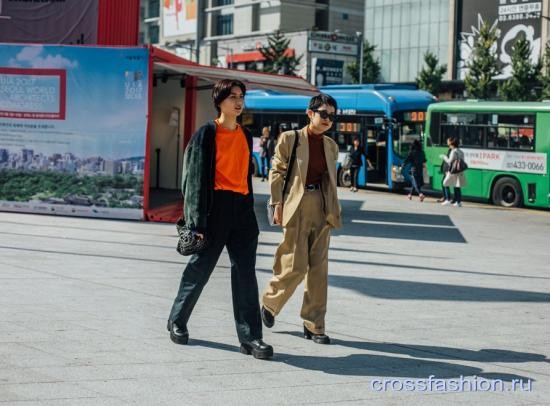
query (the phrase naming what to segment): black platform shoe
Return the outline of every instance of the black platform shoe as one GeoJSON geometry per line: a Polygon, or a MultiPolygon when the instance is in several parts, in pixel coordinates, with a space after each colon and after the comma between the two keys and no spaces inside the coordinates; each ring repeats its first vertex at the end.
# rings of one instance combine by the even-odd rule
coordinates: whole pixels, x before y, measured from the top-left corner
{"type": "Polygon", "coordinates": [[[275,320],[274,316],[263,306],[262,305],[261,312],[261,317],[264,325],[268,328],[269,328],[273,327],[275,320]]]}
{"type": "Polygon", "coordinates": [[[316,334],[310,331],[304,326],[304,338],[308,339],[312,339],[314,343],[321,344],[330,344],[330,337],[325,334],[316,334]]]}
{"type": "Polygon", "coordinates": [[[170,338],[174,343],[184,345],[188,344],[189,334],[186,328],[184,329],[181,328],[176,324],[168,320],[167,327],[167,329],[170,333],[170,338]]]}
{"type": "Polygon", "coordinates": [[[240,350],[241,353],[248,355],[252,354],[254,358],[261,359],[268,359],[273,357],[273,347],[265,343],[260,339],[244,342],[241,343],[240,350]]]}

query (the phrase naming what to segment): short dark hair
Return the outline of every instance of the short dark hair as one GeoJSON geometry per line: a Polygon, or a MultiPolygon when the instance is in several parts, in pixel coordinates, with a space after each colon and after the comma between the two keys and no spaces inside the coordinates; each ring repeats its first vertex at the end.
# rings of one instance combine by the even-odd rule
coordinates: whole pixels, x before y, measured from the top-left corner
{"type": "Polygon", "coordinates": [[[450,144],[456,148],[460,147],[459,146],[459,141],[457,137],[450,137],[448,140],[450,144]]]}
{"type": "Polygon", "coordinates": [[[231,89],[236,86],[240,88],[244,96],[246,93],[246,87],[241,81],[232,79],[223,79],[216,82],[213,88],[212,93],[212,98],[216,109],[219,114],[221,111],[219,106],[231,93],[231,89]]]}
{"type": "Polygon", "coordinates": [[[321,93],[312,97],[310,100],[308,108],[310,110],[315,110],[325,104],[334,107],[335,110],[337,110],[337,103],[335,99],[329,95],[324,93],[321,93]]]}

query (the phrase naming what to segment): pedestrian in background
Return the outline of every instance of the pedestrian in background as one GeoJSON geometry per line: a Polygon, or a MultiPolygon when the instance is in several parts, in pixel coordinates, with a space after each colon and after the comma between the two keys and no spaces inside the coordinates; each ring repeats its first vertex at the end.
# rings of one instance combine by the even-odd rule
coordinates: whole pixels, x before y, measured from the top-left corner
{"type": "Polygon", "coordinates": [[[422,187],[424,184],[424,180],[423,176],[426,163],[426,157],[419,140],[414,140],[408,155],[403,164],[408,172],[412,187],[411,186],[411,191],[408,195],[408,199],[411,200],[414,192],[417,193],[421,202],[424,200],[425,196],[422,192],[422,187]]]}
{"type": "Polygon", "coordinates": [[[262,297],[262,319],[266,327],[272,327],[278,314],[301,282],[305,277],[305,286],[301,314],[303,321],[304,337],[320,344],[330,344],[330,338],[325,333],[325,318],[327,303],[328,273],[328,252],[331,228],[341,227],[340,208],[337,196],[336,177],[336,165],[338,157],[338,146],[332,139],[324,134],[333,126],[338,103],[330,96],[323,93],[311,98],[307,111],[309,124],[300,130],[283,132],[279,137],[270,174],[271,199],[270,203],[275,206],[274,221],[283,227],[283,240],[276,250],[273,268],[273,275],[262,297]],[[294,145],[296,145],[294,162],[291,172],[287,174],[294,145]],[[282,195],[283,183],[288,176],[287,194],[282,195]]]}
{"type": "MultiPolygon", "coordinates": [[[[440,173],[442,174],[441,181],[441,186],[443,194],[437,201],[438,203],[442,203],[446,200],[450,200],[450,196],[446,196],[446,190],[443,184],[445,177],[446,173],[450,170],[449,165],[445,160],[442,160],[442,162],[440,166],[440,173]]],[[[446,152],[446,156],[449,157],[451,150],[450,146],[446,152]]],[[[447,145],[449,145],[449,140],[447,140],[447,145]]]]}
{"type": "Polygon", "coordinates": [[[242,113],[246,88],[241,81],[225,79],[217,82],[214,86],[212,94],[214,105],[218,112],[218,118],[205,124],[193,135],[185,152],[182,186],[184,201],[184,214],[186,225],[197,233],[197,238],[206,238],[206,248],[191,257],[183,273],[178,291],[168,321],[168,328],[171,340],[178,344],[187,344],[189,336],[187,324],[195,305],[215,266],[224,247],[226,247],[231,263],[231,284],[234,316],[241,352],[262,359],[273,357],[273,348],[262,341],[262,327],[255,267],[259,230],[255,215],[251,175],[253,171],[252,135],[237,123],[237,117],[242,113]]]}
{"type": "Polygon", "coordinates": [[[357,186],[358,182],[358,175],[359,171],[363,164],[362,160],[362,156],[367,157],[361,145],[359,137],[354,137],[351,151],[348,153],[351,159],[350,174],[352,184],[350,188],[351,192],[357,192],[358,190],[357,186]]]}
{"type": "Polygon", "coordinates": [[[270,136],[270,131],[269,127],[263,127],[262,131],[262,135],[260,139],[260,146],[261,166],[261,170],[262,182],[266,181],[270,168],[271,170],[271,161],[274,151],[275,144],[275,140],[270,136]]]}
{"type": "Polygon", "coordinates": [[[459,149],[459,140],[455,137],[450,137],[448,140],[448,144],[451,151],[448,157],[443,154],[439,157],[447,163],[449,169],[446,173],[445,177],[443,181],[445,200],[442,205],[452,205],[456,207],[461,207],[461,196],[462,198],[461,188],[466,187],[466,178],[464,172],[456,173],[452,174],[450,169],[453,165],[453,161],[459,160],[464,160],[464,155],[463,151],[459,149]],[[454,187],[454,199],[451,199],[450,186],[454,187]]]}

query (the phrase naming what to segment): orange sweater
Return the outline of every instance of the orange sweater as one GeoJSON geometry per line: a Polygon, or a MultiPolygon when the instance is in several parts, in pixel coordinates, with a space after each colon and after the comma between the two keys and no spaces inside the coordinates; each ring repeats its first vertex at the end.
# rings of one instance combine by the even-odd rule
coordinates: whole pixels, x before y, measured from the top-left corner
{"type": "Polygon", "coordinates": [[[247,195],[249,191],[247,178],[249,167],[249,155],[250,153],[246,137],[240,125],[237,125],[236,130],[229,130],[220,126],[216,121],[216,155],[215,190],[227,190],[247,195]]]}

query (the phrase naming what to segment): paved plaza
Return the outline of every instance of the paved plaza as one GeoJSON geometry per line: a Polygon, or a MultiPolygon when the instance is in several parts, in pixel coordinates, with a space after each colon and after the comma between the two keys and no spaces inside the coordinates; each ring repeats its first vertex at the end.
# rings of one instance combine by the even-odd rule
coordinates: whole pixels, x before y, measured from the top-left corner
{"type": "MultiPolygon", "coordinates": [[[[330,346],[317,345],[301,337],[301,285],[276,321],[274,329],[264,329],[264,340],[275,347],[275,357],[269,362],[239,354],[231,304],[229,260],[224,252],[191,317],[189,346],[177,346],[170,341],[165,324],[186,260],[175,252],[176,234],[172,224],[121,221],[0,213],[0,405],[270,405],[293,404],[446,405],[547,405],[550,393],[550,211],[503,209],[467,201],[462,208],[440,206],[434,199],[408,201],[404,195],[370,191],[355,193],[340,189],[345,225],[331,240],[327,333],[334,339],[330,346]]],[[[280,231],[265,224],[266,184],[255,180],[257,212],[261,230],[257,261],[257,274],[261,291],[270,277],[274,251],[281,237],[280,231]]]]}

